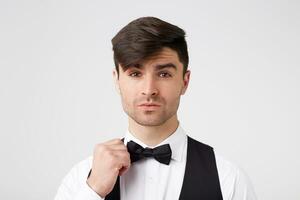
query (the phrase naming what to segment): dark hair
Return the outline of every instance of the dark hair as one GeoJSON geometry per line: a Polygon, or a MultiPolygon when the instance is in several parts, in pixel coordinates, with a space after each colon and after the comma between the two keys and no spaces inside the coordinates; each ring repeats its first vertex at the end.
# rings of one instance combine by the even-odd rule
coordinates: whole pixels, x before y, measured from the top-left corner
{"type": "Polygon", "coordinates": [[[131,22],[120,30],[117,34],[112,40],[113,49],[114,55],[114,61],[117,73],[119,77],[119,70],[118,66],[121,65],[124,72],[131,66],[135,65],[144,60],[160,52],[163,47],[168,47],[177,52],[180,61],[183,65],[183,76],[187,69],[189,60],[186,40],[185,39],[185,31],[182,29],[174,25],[154,17],[141,17],[131,22]]]}

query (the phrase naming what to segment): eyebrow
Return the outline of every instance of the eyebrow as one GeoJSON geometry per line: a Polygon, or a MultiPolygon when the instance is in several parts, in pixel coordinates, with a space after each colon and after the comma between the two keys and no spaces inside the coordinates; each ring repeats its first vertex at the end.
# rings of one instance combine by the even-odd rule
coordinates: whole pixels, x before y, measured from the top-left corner
{"type": "MultiPolygon", "coordinates": [[[[155,66],[156,70],[156,71],[167,68],[173,68],[176,72],[177,68],[176,65],[175,65],[172,63],[168,63],[164,64],[159,64],[155,66]]],[[[136,64],[130,67],[128,68],[135,68],[142,69],[145,67],[141,64],[136,64]]]]}

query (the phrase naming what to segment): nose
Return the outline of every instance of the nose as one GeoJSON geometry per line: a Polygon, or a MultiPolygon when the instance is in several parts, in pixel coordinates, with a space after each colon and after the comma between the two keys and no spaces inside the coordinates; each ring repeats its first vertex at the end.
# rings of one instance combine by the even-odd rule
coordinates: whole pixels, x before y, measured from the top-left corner
{"type": "Polygon", "coordinates": [[[158,89],[156,85],[155,81],[152,77],[148,77],[144,79],[142,85],[143,83],[142,95],[144,95],[148,97],[152,97],[157,95],[158,93],[158,89]]]}

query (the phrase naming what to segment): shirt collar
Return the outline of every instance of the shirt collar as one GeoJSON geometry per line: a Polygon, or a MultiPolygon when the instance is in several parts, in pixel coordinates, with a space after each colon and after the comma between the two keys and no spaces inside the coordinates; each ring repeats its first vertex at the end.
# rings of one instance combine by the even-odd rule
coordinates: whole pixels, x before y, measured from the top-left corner
{"type": "MultiPolygon", "coordinates": [[[[185,133],[185,131],[179,124],[178,126],[174,133],[172,134],[167,138],[159,144],[155,146],[155,147],[158,146],[165,144],[169,144],[171,148],[172,152],[172,157],[170,157],[176,161],[180,162],[182,159],[185,145],[187,141],[187,137],[185,133]]],[[[154,148],[154,147],[150,147],[138,139],[136,138],[127,130],[126,135],[125,133],[124,143],[126,146],[127,142],[128,142],[132,140],[133,141],[145,148],[145,147],[154,148]]]]}

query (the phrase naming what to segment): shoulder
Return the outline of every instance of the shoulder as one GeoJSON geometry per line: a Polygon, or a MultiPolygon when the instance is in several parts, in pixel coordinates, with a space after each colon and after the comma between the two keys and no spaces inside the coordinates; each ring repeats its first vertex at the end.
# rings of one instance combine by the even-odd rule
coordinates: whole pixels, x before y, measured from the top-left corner
{"type": "Polygon", "coordinates": [[[231,178],[236,177],[240,170],[240,168],[235,164],[227,159],[221,155],[215,152],[215,158],[218,171],[220,177],[218,178],[222,178],[231,177],[231,178]]]}
{"type": "Polygon", "coordinates": [[[202,151],[209,151],[213,152],[213,148],[207,144],[200,142],[200,141],[193,138],[187,135],[188,141],[188,145],[190,145],[192,149],[193,150],[197,150],[201,152],[202,151]],[[193,147],[197,147],[198,148],[193,148],[193,147]]]}
{"type": "Polygon", "coordinates": [[[224,200],[256,200],[256,196],[251,182],[245,171],[241,167],[230,161],[225,158],[216,152],[215,149],[207,144],[201,142],[190,137],[189,138],[189,144],[195,148],[190,149],[190,153],[196,153],[201,156],[203,152],[213,153],[216,164],[217,169],[222,193],[224,200]]]}
{"type": "Polygon", "coordinates": [[[254,190],[251,182],[250,179],[247,174],[242,167],[228,160],[222,156],[217,153],[215,153],[216,164],[217,166],[218,172],[221,188],[224,198],[224,199],[228,199],[255,200],[256,198],[254,190]]]}

